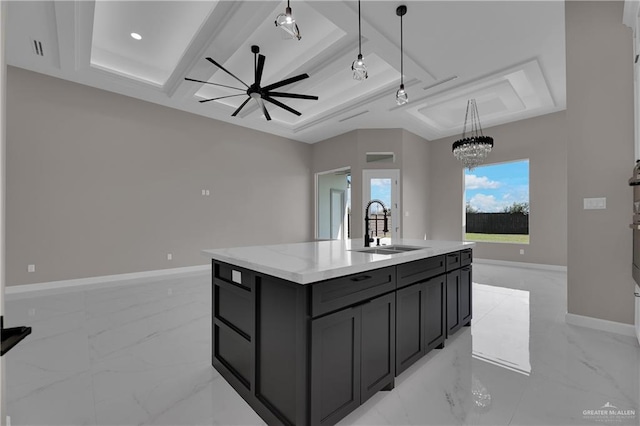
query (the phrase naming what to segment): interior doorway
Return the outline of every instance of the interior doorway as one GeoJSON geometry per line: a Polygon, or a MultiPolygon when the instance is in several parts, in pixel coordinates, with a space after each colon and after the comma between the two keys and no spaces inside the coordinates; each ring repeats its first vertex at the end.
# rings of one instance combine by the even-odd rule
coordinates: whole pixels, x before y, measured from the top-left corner
{"type": "Polygon", "coordinates": [[[316,175],[316,240],[327,240],[346,239],[351,238],[351,169],[349,167],[318,173],[316,175]]]}

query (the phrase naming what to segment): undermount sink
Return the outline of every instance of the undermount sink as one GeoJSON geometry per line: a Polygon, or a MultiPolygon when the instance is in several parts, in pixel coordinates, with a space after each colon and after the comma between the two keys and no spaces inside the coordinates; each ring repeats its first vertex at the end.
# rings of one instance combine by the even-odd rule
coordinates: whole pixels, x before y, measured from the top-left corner
{"type": "Polygon", "coordinates": [[[400,251],[404,252],[411,251],[419,250],[428,248],[430,247],[418,247],[414,246],[396,245],[391,245],[389,246],[384,246],[384,249],[391,250],[400,251]]]}
{"type": "Polygon", "coordinates": [[[430,247],[420,247],[397,245],[390,245],[388,246],[380,246],[358,249],[354,249],[350,250],[363,253],[378,254],[391,255],[403,253],[411,251],[425,249],[430,247]]]}

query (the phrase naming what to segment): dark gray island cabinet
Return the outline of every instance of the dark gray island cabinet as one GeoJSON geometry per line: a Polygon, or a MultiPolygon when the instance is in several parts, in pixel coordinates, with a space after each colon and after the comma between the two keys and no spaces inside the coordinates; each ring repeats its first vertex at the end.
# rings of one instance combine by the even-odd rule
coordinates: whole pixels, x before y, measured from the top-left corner
{"type": "Polygon", "coordinates": [[[372,269],[348,275],[302,284],[212,258],[213,303],[212,328],[213,347],[212,365],[268,424],[305,425],[333,425],[380,390],[392,390],[395,377],[433,348],[443,348],[447,337],[471,321],[471,247],[456,251],[404,262],[396,260],[392,266],[375,267],[383,262],[370,261],[372,269]]]}

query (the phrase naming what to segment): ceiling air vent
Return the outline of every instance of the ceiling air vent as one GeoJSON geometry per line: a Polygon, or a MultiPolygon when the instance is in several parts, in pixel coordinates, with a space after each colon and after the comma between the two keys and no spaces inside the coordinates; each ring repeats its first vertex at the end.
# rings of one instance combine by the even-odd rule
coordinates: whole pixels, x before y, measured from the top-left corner
{"type": "Polygon", "coordinates": [[[42,42],[38,40],[32,39],[31,42],[31,46],[33,50],[34,53],[38,56],[44,56],[43,47],[42,42]]]}

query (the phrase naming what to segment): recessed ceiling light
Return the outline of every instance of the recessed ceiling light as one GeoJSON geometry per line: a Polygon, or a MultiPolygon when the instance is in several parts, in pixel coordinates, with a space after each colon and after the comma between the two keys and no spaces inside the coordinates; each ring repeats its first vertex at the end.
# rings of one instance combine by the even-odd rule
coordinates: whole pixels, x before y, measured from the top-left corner
{"type": "Polygon", "coordinates": [[[141,40],[142,38],[142,36],[140,34],[133,32],[130,34],[133,39],[137,40],[141,40]]]}

